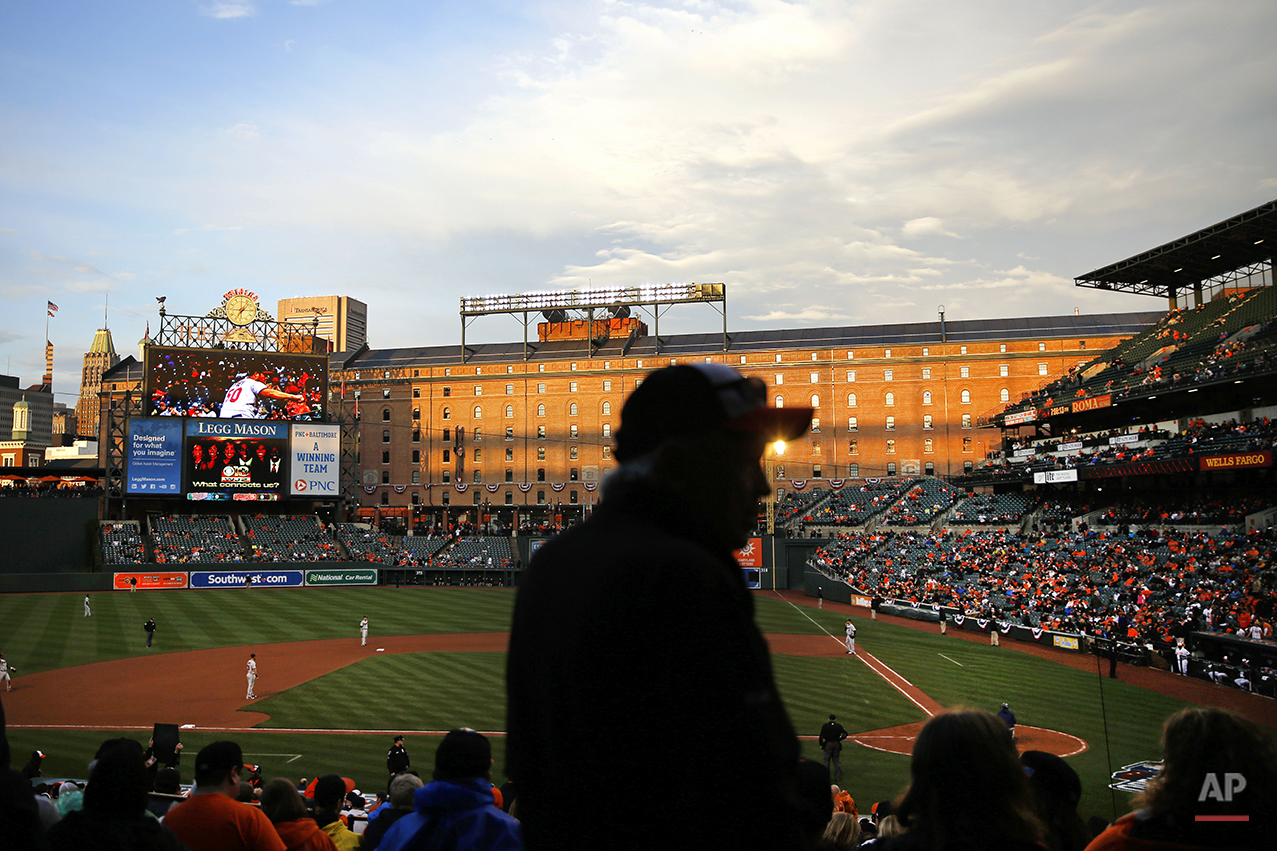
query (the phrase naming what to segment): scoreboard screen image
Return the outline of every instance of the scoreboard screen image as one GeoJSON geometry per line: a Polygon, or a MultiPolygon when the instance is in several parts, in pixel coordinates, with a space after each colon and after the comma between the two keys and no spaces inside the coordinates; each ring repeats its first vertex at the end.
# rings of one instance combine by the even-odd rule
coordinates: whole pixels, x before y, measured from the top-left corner
{"type": "Polygon", "coordinates": [[[282,423],[255,423],[238,420],[193,420],[188,422],[183,463],[185,491],[189,500],[272,501],[287,495],[289,467],[289,425],[282,423]]]}
{"type": "Polygon", "coordinates": [[[151,416],[203,417],[229,419],[259,419],[289,421],[322,421],[327,388],[327,360],[325,356],[242,351],[226,349],[193,349],[149,346],[146,353],[145,414],[151,416]]]}

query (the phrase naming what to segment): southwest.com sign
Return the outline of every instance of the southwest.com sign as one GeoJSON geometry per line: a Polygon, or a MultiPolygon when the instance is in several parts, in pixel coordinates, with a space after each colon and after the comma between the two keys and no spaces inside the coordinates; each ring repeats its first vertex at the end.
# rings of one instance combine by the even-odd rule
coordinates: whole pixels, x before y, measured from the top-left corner
{"type": "Polygon", "coordinates": [[[299,422],[293,424],[290,432],[291,474],[290,495],[315,498],[337,497],[339,493],[338,486],[340,439],[340,426],[299,422]]]}
{"type": "Polygon", "coordinates": [[[284,570],[272,571],[198,571],[190,573],[190,588],[234,588],[257,587],[302,587],[304,583],[303,570],[284,570]]]}

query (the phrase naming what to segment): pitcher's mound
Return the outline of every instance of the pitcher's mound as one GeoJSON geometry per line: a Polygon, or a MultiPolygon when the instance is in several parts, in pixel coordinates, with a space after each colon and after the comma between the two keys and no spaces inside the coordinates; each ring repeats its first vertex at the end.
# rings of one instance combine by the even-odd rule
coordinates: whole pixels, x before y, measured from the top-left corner
{"type": "MultiPolygon", "coordinates": [[[[1019,751],[1038,750],[1064,757],[1075,755],[1086,750],[1088,746],[1085,741],[1075,736],[1057,731],[1023,725],[1016,725],[1016,744],[1019,751]]],[[[850,735],[849,738],[864,746],[886,752],[910,755],[917,736],[925,722],[916,722],[910,724],[850,735]]]]}

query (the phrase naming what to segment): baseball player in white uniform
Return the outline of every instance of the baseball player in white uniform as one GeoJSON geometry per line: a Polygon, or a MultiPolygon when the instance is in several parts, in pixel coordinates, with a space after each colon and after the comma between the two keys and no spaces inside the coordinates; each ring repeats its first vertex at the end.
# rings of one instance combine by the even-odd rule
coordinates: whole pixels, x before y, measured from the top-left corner
{"type": "Polygon", "coordinates": [[[856,655],[855,646],[855,639],[856,629],[851,619],[846,620],[845,639],[848,654],[852,655],[856,655]]]}
{"type": "Polygon", "coordinates": [[[4,681],[7,691],[12,691],[11,680],[11,670],[16,674],[16,669],[11,669],[2,653],[0,656],[0,680],[4,681]]]}
{"type": "Polygon", "coordinates": [[[368,633],[368,620],[367,616],[364,616],[360,623],[361,641],[361,646],[366,646],[368,633]]]}
{"type": "Polygon", "coordinates": [[[87,594],[84,599],[84,617],[91,617],[90,597],[87,594]]]}
{"type": "Polygon", "coordinates": [[[299,402],[304,399],[301,395],[288,393],[272,387],[263,380],[266,376],[262,373],[258,372],[239,379],[227,389],[220,411],[220,417],[225,418],[260,418],[258,407],[258,397],[299,402]]]}
{"type": "Polygon", "coordinates": [[[250,658],[247,662],[247,692],[246,699],[256,699],[256,695],[254,690],[257,677],[257,665],[255,661],[255,654],[250,654],[250,658]]]}
{"type": "Polygon", "coordinates": [[[1178,671],[1181,675],[1188,675],[1189,659],[1190,653],[1182,640],[1175,648],[1176,663],[1178,671]]]}

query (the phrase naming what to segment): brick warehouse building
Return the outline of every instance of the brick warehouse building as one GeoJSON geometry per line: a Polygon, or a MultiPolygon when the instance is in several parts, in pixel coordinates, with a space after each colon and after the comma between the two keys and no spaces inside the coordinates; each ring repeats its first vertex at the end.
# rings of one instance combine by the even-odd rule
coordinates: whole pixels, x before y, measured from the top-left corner
{"type": "Polygon", "coordinates": [[[597,502],[599,483],[615,463],[610,453],[624,398],[649,371],[673,363],[720,361],[765,380],[774,405],[812,405],[816,411],[812,432],[770,462],[779,494],[830,479],[924,475],[955,476],[973,468],[1000,440],[998,432],[977,429],[978,421],[1159,320],[1161,312],[1110,315],[1041,317],[856,327],[661,336],[642,336],[593,348],[586,339],[547,339],[530,351],[516,343],[468,345],[463,363],[460,346],[362,350],[333,358],[329,384],[333,394],[359,406],[359,503],[436,520],[477,505],[490,506],[494,520],[546,518],[561,505],[569,516],[597,502]]]}

